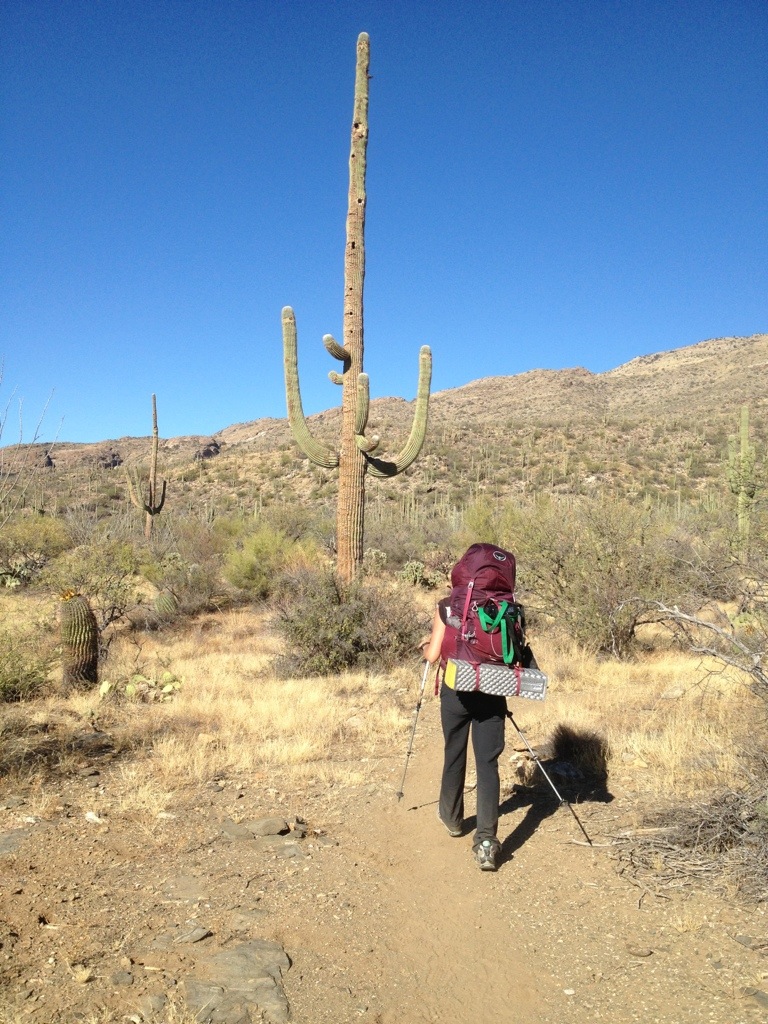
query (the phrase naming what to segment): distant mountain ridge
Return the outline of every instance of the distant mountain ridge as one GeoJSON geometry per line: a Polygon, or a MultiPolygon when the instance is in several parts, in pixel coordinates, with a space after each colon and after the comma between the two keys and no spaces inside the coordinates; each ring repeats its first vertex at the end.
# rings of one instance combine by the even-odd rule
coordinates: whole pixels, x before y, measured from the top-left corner
{"type": "MultiPolygon", "coordinates": [[[[482,378],[452,389],[435,392],[430,397],[430,422],[452,420],[461,414],[484,417],[524,415],[527,420],[547,423],[604,416],[642,417],[652,412],[669,414],[677,403],[680,416],[716,404],[721,408],[733,408],[745,403],[760,409],[768,406],[768,333],[748,337],[719,338],[655,354],[640,356],[614,369],[597,374],[580,367],[557,370],[532,370],[516,375],[482,378]]],[[[252,442],[266,435],[274,437],[286,427],[283,419],[260,419],[223,428],[216,436],[229,444],[252,442]]],[[[397,398],[379,398],[371,401],[371,421],[383,414],[385,419],[410,416],[411,403],[397,398]]],[[[339,414],[336,408],[308,417],[310,422],[322,422],[339,414]]]]}
{"type": "MultiPolygon", "coordinates": [[[[390,495],[406,490],[455,494],[492,488],[499,494],[544,489],[574,494],[599,487],[630,493],[699,493],[716,483],[721,488],[728,440],[738,429],[739,407],[749,405],[752,437],[762,446],[768,441],[768,333],[741,338],[721,338],[634,359],[610,371],[596,374],[579,367],[557,370],[532,370],[516,375],[484,378],[431,395],[427,438],[421,456],[405,475],[371,487],[389,489],[390,495]]],[[[227,493],[229,505],[274,500],[331,501],[337,474],[313,467],[297,448],[286,419],[264,418],[228,426],[217,432],[212,446],[210,437],[197,435],[161,440],[161,470],[168,478],[170,504],[176,478],[206,501],[227,493]]],[[[60,443],[52,447],[58,473],[113,473],[120,464],[147,463],[150,438],[124,438],[93,444],[60,443]]],[[[384,459],[401,448],[411,427],[414,402],[387,397],[371,400],[368,431],[382,436],[384,459]]],[[[308,417],[311,432],[332,444],[339,438],[339,406],[308,417]]],[[[43,467],[47,445],[35,445],[35,465],[43,467]]]]}

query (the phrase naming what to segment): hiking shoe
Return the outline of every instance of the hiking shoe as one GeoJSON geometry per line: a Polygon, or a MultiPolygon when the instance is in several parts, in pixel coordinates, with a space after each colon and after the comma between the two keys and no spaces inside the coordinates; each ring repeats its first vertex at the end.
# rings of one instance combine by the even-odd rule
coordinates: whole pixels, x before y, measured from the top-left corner
{"type": "Polygon", "coordinates": [[[437,813],[437,818],[446,829],[451,837],[460,837],[462,834],[461,826],[450,825],[444,821],[440,815],[439,808],[438,806],[437,813]]]}
{"type": "Polygon", "coordinates": [[[493,871],[497,870],[496,859],[499,847],[494,845],[489,840],[484,840],[481,844],[474,849],[474,853],[476,861],[482,871],[493,871]]]}

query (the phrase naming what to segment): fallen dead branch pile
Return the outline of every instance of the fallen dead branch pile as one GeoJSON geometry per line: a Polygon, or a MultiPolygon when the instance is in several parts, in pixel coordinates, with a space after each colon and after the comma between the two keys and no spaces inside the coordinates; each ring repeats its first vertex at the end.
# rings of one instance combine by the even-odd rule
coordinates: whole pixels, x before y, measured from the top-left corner
{"type": "Polygon", "coordinates": [[[650,882],[649,888],[665,891],[694,886],[738,895],[752,902],[768,902],[768,804],[765,784],[745,792],[725,791],[706,803],[669,808],[648,818],[644,827],[622,832],[613,837],[621,847],[618,856],[624,874],[650,882]]]}

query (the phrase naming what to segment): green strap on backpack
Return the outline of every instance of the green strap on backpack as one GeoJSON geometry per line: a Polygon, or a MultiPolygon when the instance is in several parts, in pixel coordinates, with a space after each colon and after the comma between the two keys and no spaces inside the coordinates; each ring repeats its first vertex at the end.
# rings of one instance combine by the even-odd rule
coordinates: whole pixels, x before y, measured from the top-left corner
{"type": "MultiPolygon", "coordinates": [[[[497,612],[495,616],[486,611],[488,605],[476,608],[478,619],[483,630],[487,633],[492,633],[501,628],[503,662],[508,665],[515,660],[515,650],[514,645],[509,643],[508,627],[506,614],[509,607],[509,602],[503,601],[495,608],[497,612]]],[[[497,606],[491,604],[491,608],[497,606]]]]}

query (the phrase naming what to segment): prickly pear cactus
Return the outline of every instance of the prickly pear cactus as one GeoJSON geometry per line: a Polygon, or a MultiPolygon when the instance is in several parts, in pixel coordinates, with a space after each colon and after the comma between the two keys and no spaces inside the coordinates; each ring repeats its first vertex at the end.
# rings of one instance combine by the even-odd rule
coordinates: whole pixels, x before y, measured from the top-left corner
{"type": "Polygon", "coordinates": [[[65,691],[75,688],[96,684],[98,680],[98,629],[95,617],[86,598],[79,594],[69,591],[62,595],[61,615],[62,665],[62,686],[65,691]]]}

